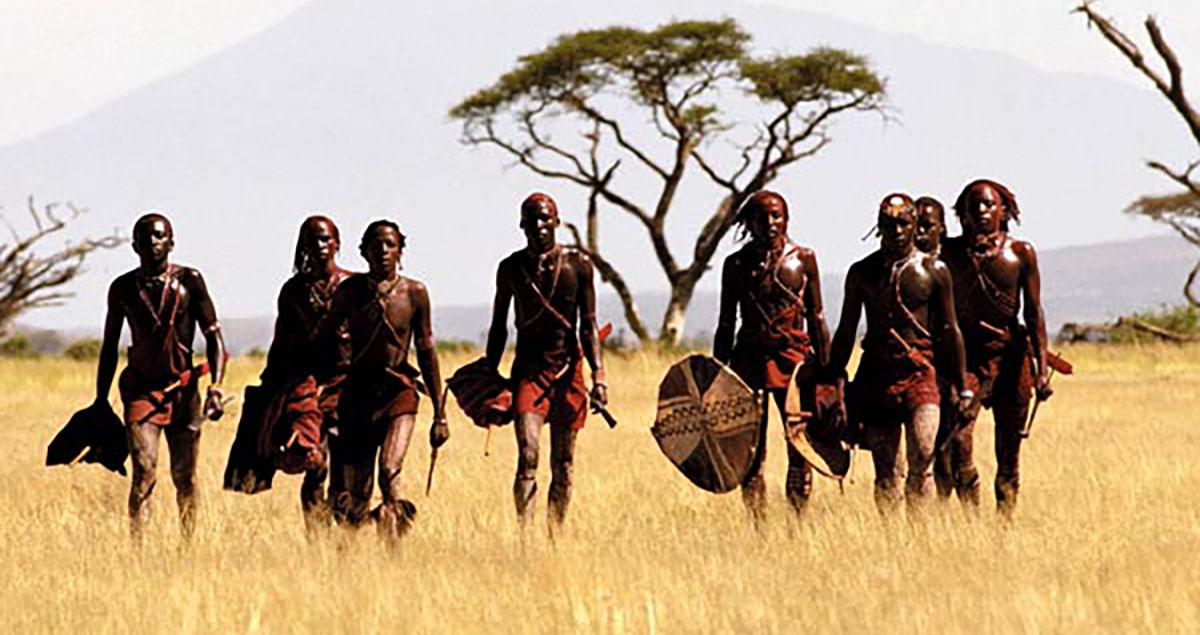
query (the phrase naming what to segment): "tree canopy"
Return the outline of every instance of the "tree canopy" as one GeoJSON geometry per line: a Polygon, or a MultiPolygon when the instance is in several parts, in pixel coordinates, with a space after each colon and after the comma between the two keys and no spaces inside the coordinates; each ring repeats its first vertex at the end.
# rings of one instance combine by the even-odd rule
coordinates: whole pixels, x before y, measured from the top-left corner
{"type": "Polygon", "coordinates": [[[649,30],[617,26],[562,35],[542,50],[519,57],[515,68],[453,107],[449,114],[463,124],[463,143],[493,146],[535,174],[583,187],[590,193],[585,232],[570,228],[580,246],[589,251],[604,280],[613,286],[624,303],[627,322],[642,341],[649,337],[622,275],[603,255],[597,236],[601,204],[632,216],[643,227],[672,291],[659,337],[677,343],[682,336],[683,318],[697,282],[707,270],[719,243],[733,225],[735,214],[744,199],[776,178],[783,168],[820,151],[830,140],[826,128],[837,114],[851,110],[884,112],[885,86],[864,56],[836,48],[816,47],[804,54],[754,57],[748,49],[752,37],[731,19],[715,21],[674,21],[649,30]],[[720,203],[696,233],[690,263],[681,263],[666,240],[665,224],[684,174],[693,166],[722,192],[720,203]],[[617,185],[617,169],[628,163],[651,174],[660,184],[651,194],[632,193],[617,185]],[[727,115],[738,98],[758,105],[764,113],[760,121],[735,121],[727,115]],[[750,124],[754,134],[740,136],[734,132],[750,124]],[[630,125],[631,112],[643,115],[630,125]]]}

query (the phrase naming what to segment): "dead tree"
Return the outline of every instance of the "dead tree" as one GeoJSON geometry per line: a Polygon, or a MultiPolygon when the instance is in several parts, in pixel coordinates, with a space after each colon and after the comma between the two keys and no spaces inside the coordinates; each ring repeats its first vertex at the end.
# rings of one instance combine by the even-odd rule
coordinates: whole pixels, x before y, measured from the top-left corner
{"type": "Polygon", "coordinates": [[[585,229],[570,228],[578,244],[589,252],[601,276],[620,296],[630,328],[644,342],[650,337],[623,276],[601,251],[598,238],[600,204],[630,216],[643,228],[671,290],[658,338],[676,344],[682,337],[686,310],[719,245],[733,225],[737,208],[751,193],[768,185],[786,168],[821,151],[830,141],[827,126],[844,113],[860,111],[884,112],[885,85],[864,57],[842,50],[819,46],[802,55],[754,58],[746,51],[750,36],[733,20],[671,22],[650,30],[616,27],[565,34],[542,50],[521,57],[515,68],[452,108],[449,115],[463,123],[463,144],[492,146],[523,167],[543,177],[583,188],[590,195],[585,229]],[[681,261],[668,243],[667,220],[688,170],[704,175],[719,191],[719,204],[694,234],[689,263],[681,261]],[[739,98],[762,115],[752,126],[741,125],[724,115],[739,98]],[[627,175],[631,169],[647,174],[655,185],[649,193],[630,192],[627,175]]]}
{"type": "MultiPolygon", "coordinates": [[[[1090,1],[1079,5],[1074,11],[1085,14],[1089,24],[1096,26],[1104,37],[1143,75],[1150,80],[1183,119],[1196,143],[1200,146],[1200,113],[1194,108],[1185,92],[1182,76],[1183,68],[1176,54],[1167,41],[1154,17],[1149,15],[1143,23],[1150,42],[1166,72],[1154,69],[1134,41],[1118,28],[1112,20],[1095,12],[1090,1]]],[[[1128,212],[1144,216],[1169,226],[1190,243],[1200,248],[1200,182],[1192,176],[1200,165],[1200,160],[1191,163],[1182,169],[1172,168],[1161,162],[1150,159],[1147,166],[1167,176],[1181,191],[1166,195],[1141,197],[1127,208],[1128,212]]],[[[1200,298],[1191,290],[1200,273],[1200,260],[1187,276],[1183,291],[1186,298],[1194,306],[1200,306],[1200,298]]]]}
{"type": "Polygon", "coordinates": [[[69,203],[63,204],[53,203],[45,205],[39,210],[32,196],[27,200],[28,212],[33,224],[33,232],[22,235],[6,218],[4,221],[9,231],[11,242],[0,243],[0,338],[7,335],[15,318],[26,311],[59,304],[72,294],[63,290],[63,286],[82,273],[84,259],[95,250],[113,248],[126,241],[117,235],[94,239],[85,239],[45,250],[39,249],[87,210],[69,203]]]}

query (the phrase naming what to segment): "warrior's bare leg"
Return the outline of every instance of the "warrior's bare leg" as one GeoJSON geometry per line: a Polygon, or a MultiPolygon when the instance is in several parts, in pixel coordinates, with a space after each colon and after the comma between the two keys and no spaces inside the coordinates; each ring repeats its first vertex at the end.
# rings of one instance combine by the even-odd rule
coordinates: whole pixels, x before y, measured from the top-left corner
{"type": "Polygon", "coordinates": [[[185,538],[190,538],[194,532],[196,507],[195,474],[198,456],[200,437],[200,431],[192,429],[184,425],[171,425],[164,430],[168,446],[172,478],[176,491],[176,496],[179,513],[181,530],[185,538]]]}
{"type": "Polygon", "coordinates": [[[325,458],[325,465],[319,469],[306,471],[301,485],[300,496],[306,530],[312,532],[328,526],[330,521],[330,510],[324,487],[325,482],[330,470],[329,465],[330,456],[328,440],[322,440],[322,452],[325,458]]]}
{"type": "Polygon", "coordinates": [[[952,405],[943,399],[941,411],[941,419],[935,443],[934,478],[937,495],[940,500],[948,499],[954,491],[955,487],[953,472],[951,466],[951,452],[949,438],[954,425],[952,405]]]}
{"type": "Polygon", "coordinates": [[[128,503],[128,510],[131,522],[131,534],[135,540],[140,540],[151,513],[150,499],[157,480],[156,470],[160,431],[160,427],[151,423],[134,424],[127,426],[127,431],[132,467],[132,473],[128,503]]]}
{"type": "Polygon", "coordinates": [[[995,484],[995,492],[998,511],[1010,515],[1016,506],[1019,486],[1019,456],[1021,441],[1020,432],[1028,415],[1029,403],[1023,400],[1018,402],[997,400],[992,407],[995,421],[995,446],[997,462],[997,470],[995,484]]]}
{"type": "Polygon", "coordinates": [[[769,398],[764,394],[762,402],[762,419],[760,425],[760,432],[757,447],[757,454],[752,467],[741,486],[741,491],[745,505],[752,518],[756,521],[764,520],[766,505],[766,487],[763,473],[767,457],[767,426],[769,419],[769,398]]]}
{"type": "Polygon", "coordinates": [[[536,483],[539,453],[539,434],[545,419],[542,415],[527,413],[518,416],[515,426],[518,454],[517,468],[513,488],[514,501],[518,518],[524,526],[532,516],[535,506],[536,483]]]}
{"type": "MultiPolygon", "coordinates": [[[[785,494],[789,503],[797,513],[802,513],[806,507],[810,497],[813,483],[813,474],[812,469],[808,462],[791,444],[787,442],[787,469],[785,481],[785,494]]],[[[778,391],[775,395],[776,404],[782,420],[784,411],[784,404],[786,397],[786,392],[778,391]]],[[[813,405],[805,404],[807,410],[812,411],[813,405]]],[[[802,392],[802,396],[806,393],[802,392]]]]}
{"type": "Polygon", "coordinates": [[[969,422],[965,423],[954,433],[947,448],[949,461],[949,465],[958,497],[963,503],[978,506],[980,501],[979,474],[973,459],[973,438],[976,419],[972,418],[969,422]]]}
{"type": "Polygon", "coordinates": [[[412,525],[411,511],[400,496],[401,490],[400,474],[415,425],[415,414],[405,414],[390,420],[379,454],[379,479],[383,500],[379,517],[379,528],[384,535],[394,539],[402,536],[412,525]]]}
{"type": "Polygon", "coordinates": [[[333,454],[334,469],[331,473],[330,491],[335,493],[332,504],[336,521],[355,527],[364,523],[369,515],[369,503],[374,485],[374,465],[376,448],[367,438],[340,439],[333,454]]]}
{"type": "Polygon", "coordinates": [[[936,404],[924,404],[917,407],[912,413],[910,422],[905,426],[907,469],[905,491],[906,501],[910,510],[922,505],[930,499],[934,491],[933,474],[933,465],[935,442],[939,423],[940,407],[936,404]]]}
{"type": "Polygon", "coordinates": [[[902,495],[900,485],[904,467],[898,461],[902,431],[900,426],[889,425],[887,426],[869,426],[865,432],[866,445],[871,451],[875,472],[874,496],[878,510],[884,514],[894,513],[898,508],[902,495]]]}
{"type": "Polygon", "coordinates": [[[552,425],[550,430],[552,479],[550,484],[548,497],[549,515],[552,526],[561,525],[565,518],[571,493],[573,461],[577,431],[568,426],[560,425],[552,425]]]}

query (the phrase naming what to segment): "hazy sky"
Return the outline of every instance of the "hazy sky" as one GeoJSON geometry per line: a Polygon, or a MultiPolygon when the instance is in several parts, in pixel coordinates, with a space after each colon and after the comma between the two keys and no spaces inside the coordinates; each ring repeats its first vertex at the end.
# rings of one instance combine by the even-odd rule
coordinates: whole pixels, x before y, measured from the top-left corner
{"type": "MultiPolygon", "coordinates": [[[[143,84],[168,75],[280,21],[307,0],[59,0],[0,0],[0,144],[10,144],[81,116],[143,84]]],[[[1068,14],[1079,0],[838,0],[742,0],[750,4],[773,5],[828,14],[946,45],[986,49],[1011,54],[1043,69],[1097,73],[1145,86],[1144,81],[1094,32],[1083,28],[1081,16],[1068,14]]],[[[1141,21],[1148,12],[1160,16],[1169,38],[1185,59],[1199,59],[1200,45],[1185,41],[1185,25],[1200,25],[1200,3],[1195,0],[1105,0],[1096,5],[1128,30],[1141,33],[1141,21]]]]}
{"type": "MultiPolygon", "coordinates": [[[[950,46],[991,50],[1016,56],[1044,70],[1096,73],[1144,85],[1146,81],[1106,43],[1097,31],[1084,28],[1085,18],[1072,12],[1081,0],[853,0],[740,0],[752,4],[778,6],[832,15],[885,30],[913,35],[927,41],[950,46]]],[[[1146,41],[1142,24],[1147,14],[1156,15],[1168,39],[1183,59],[1199,59],[1200,49],[1193,36],[1200,21],[1200,3],[1196,0],[1100,0],[1092,5],[1097,12],[1112,17],[1122,29],[1140,43],[1146,41]]]]}
{"type": "Polygon", "coordinates": [[[0,0],[0,121],[0,144],[9,144],[85,114],[143,84],[179,70],[281,20],[308,0],[54,0],[0,0]]]}

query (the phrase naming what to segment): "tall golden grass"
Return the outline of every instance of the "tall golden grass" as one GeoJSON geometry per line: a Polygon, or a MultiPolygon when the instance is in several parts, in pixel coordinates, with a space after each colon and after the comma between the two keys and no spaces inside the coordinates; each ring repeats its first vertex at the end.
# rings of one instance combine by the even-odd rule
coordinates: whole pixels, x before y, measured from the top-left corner
{"type": "MultiPolygon", "coordinates": [[[[44,446],[72,410],[89,402],[94,368],[79,362],[0,360],[2,451],[0,463],[0,542],[4,551],[0,620],[4,632],[142,633],[291,632],[919,632],[1196,632],[1200,627],[1200,430],[1200,347],[1157,346],[1106,348],[1080,346],[1067,349],[1078,374],[1061,380],[1023,453],[1023,491],[1015,520],[1003,523],[988,505],[972,516],[952,500],[919,519],[882,519],[872,505],[870,461],[861,457],[843,494],[829,481],[818,480],[810,514],[797,522],[782,499],[783,442],[774,419],[768,461],[770,515],[761,532],[748,523],[739,495],[713,496],[691,486],[659,453],[649,433],[656,386],[670,359],[650,354],[609,359],[613,409],[622,424],[612,432],[595,417],[578,440],[575,494],[565,531],[551,542],[541,521],[523,533],[513,517],[510,488],[515,462],[511,428],[494,434],[491,457],[482,456],[484,435],[452,408],[452,438],[441,454],[432,497],[424,497],[427,409],[405,469],[405,489],[420,509],[417,525],[395,553],[384,548],[370,528],[356,533],[339,530],[310,543],[301,527],[297,477],[277,476],[274,490],[253,496],[223,492],[219,484],[238,413],[205,429],[201,457],[202,514],[194,542],[181,545],[165,455],[160,460],[155,519],[144,547],[131,546],[124,509],[128,481],[93,466],[43,468],[44,446]]],[[[985,480],[994,475],[990,418],[983,418],[977,447],[985,480]]],[[[258,361],[234,359],[228,384],[239,388],[256,376],[258,361]]],[[[547,460],[544,447],[539,515],[544,516],[547,460]]],[[[461,356],[442,360],[446,369],[468,360],[461,356]]]]}

